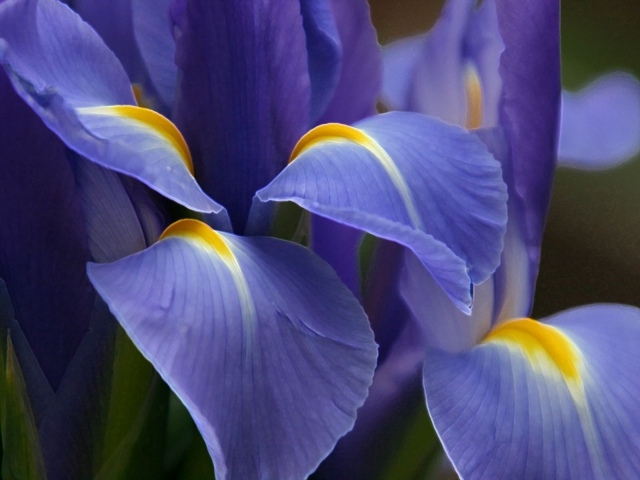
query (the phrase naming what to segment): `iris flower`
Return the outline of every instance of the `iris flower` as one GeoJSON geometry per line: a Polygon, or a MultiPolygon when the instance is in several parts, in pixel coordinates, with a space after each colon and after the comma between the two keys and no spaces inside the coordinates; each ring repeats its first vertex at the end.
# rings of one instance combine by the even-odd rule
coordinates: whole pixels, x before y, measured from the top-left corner
{"type": "MultiPolygon", "coordinates": [[[[488,280],[476,285],[472,316],[462,313],[437,289],[433,279],[409,252],[405,254],[400,280],[400,293],[424,336],[424,345],[401,332],[386,363],[391,367],[379,381],[378,404],[372,402],[361,411],[371,416],[362,420],[362,429],[370,432],[376,415],[389,419],[389,408],[399,405],[388,394],[411,385],[412,363],[420,357],[426,405],[439,438],[458,475],[466,479],[525,478],[631,478],[640,470],[639,427],[636,399],[640,381],[637,348],[640,338],[640,310],[624,305],[592,305],[566,311],[540,321],[529,319],[540,255],[540,248],[556,162],[560,107],[559,2],[552,0],[528,2],[453,0],[446,4],[442,17],[429,36],[393,47],[396,54],[414,54],[413,65],[401,56],[388,72],[386,91],[395,93],[402,104],[472,128],[489,144],[502,165],[509,192],[509,219],[500,268],[488,280]]],[[[586,94],[581,108],[591,114],[606,113],[629,134],[624,141],[633,148],[613,151],[600,144],[577,164],[605,166],[633,152],[637,138],[637,82],[627,77],[613,77],[586,94]],[[615,111],[598,97],[612,86],[631,102],[615,111]]],[[[582,119],[578,125],[564,124],[560,156],[575,150],[576,144],[565,139],[573,132],[587,145],[603,140],[609,132],[599,131],[595,139],[585,138],[583,127],[603,120],[597,116],[582,119]]],[[[326,466],[333,475],[362,444],[362,431],[349,444],[347,436],[339,458],[326,466]]],[[[564,121],[573,122],[575,104],[564,100],[564,121]]]]}
{"type": "MultiPolygon", "coordinates": [[[[189,0],[164,3],[166,10],[151,9],[151,3],[132,2],[134,31],[143,68],[131,59],[130,68],[144,69],[141,99],[172,117],[138,106],[126,70],[96,32],[68,7],[54,0],[6,0],[0,3],[0,59],[16,92],[78,158],[135,179],[183,207],[184,217],[168,226],[155,242],[153,233],[135,255],[114,247],[121,240],[102,224],[100,214],[86,221],[113,241],[109,259],[95,255],[87,269],[89,280],[133,341],[189,410],[205,441],[219,478],[300,478],[308,475],[352,426],[357,409],[365,399],[376,362],[376,347],[363,309],[333,271],[308,248],[268,236],[278,202],[294,202],[310,212],[407,246],[457,307],[469,313],[472,301],[471,285],[486,281],[498,265],[506,222],[506,189],[499,164],[483,143],[463,129],[416,113],[393,113],[359,120],[351,126],[329,122],[305,131],[323,121],[354,121],[373,110],[375,90],[368,87],[367,78],[376,67],[376,47],[365,4],[309,1],[250,2],[189,0]]],[[[106,215],[119,213],[121,205],[89,189],[84,194],[106,215]]],[[[11,298],[22,285],[10,278],[6,287],[11,298]]]]}

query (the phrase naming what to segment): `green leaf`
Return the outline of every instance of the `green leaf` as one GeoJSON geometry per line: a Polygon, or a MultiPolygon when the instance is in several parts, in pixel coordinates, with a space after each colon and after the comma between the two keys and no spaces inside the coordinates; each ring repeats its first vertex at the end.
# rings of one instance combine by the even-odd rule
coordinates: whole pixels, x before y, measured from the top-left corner
{"type": "Polygon", "coordinates": [[[168,407],[168,389],[156,373],[151,365],[138,351],[122,329],[118,328],[111,381],[110,396],[106,413],[104,433],[100,458],[98,462],[99,468],[94,476],[95,480],[113,480],[133,478],[154,480],[161,477],[163,466],[162,460],[165,441],[166,422],[168,407]]]}
{"type": "Polygon", "coordinates": [[[3,328],[0,340],[5,347],[0,355],[0,429],[3,447],[2,472],[2,478],[6,480],[42,480],[46,479],[45,469],[36,426],[23,377],[9,334],[3,328]]]}

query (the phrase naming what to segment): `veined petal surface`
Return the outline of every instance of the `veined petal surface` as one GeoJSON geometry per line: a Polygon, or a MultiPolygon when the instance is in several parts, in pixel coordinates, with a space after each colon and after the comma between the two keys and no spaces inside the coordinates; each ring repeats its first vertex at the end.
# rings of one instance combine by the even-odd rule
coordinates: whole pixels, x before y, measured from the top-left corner
{"type": "Polygon", "coordinates": [[[376,347],[362,308],[326,264],[303,247],[279,240],[258,237],[246,238],[216,232],[198,221],[184,220],[169,227],[159,242],[145,251],[111,264],[89,264],[89,277],[141,352],[147,357],[188,408],[205,439],[219,479],[274,478],[302,478],[312,472],[333,447],[337,439],[353,427],[356,409],[364,402],[376,362],[376,347]]]}
{"type": "Polygon", "coordinates": [[[541,323],[526,318],[498,324],[476,348],[456,355],[434,350],[428,352],[424,369],[424,384],[428,408],[444,446],[458,473],[465,479],[553,478],[566,479],[633,478],[640,469],[640,418],[637,407],[638,390],[640,383],[640,358],[637,347],[640,337],[640,312],[637,308],[618,305],[593,305],[562,312],[541,323]]]}
{"type": "Polygon", "coordinates": [[[176,38],[176,63],[180,72],[176,95],[175,120],[192,150],[196,174],[206,192],[228,208],[235,232],[242,234],[254,192],[268,183],[286,164],[288,156],[296,141],[310,126],[310,106],[311,92],[305,35],[299,0],[288,0],[253,2],[194,0],[187,2],[181,15],[177,15],[176,38]]]}
{"type": "Polygon", "coordinates": [[[640,152],[640,82],[630,75],[616,73],[599,78],[579,92],[563,92],[560,139],[559,146],[559,165],[564,166],[591,169],[602,169],[615,166],[634,156],[640,152]]]}
{"type": "MultiPolygon", "coordinates": [[[[352,127],[335,124],[321,126],[308,133],[298,145],[287,168],[270,184],[255,195],[260,202],[293,201],[311,212],[408,246],[461,309],[468,310],[471,303],[470,284],[481,282],[491,274],[498,264],[506,220],[506,188],[502,180],[499,164],[476,137],[459,128],[419,114],[394,112],[365,120],[352,127]]],[[[254,216],[259,220],[260,210],[258,202],[254,216]]]]}
{"type": "Polygon", "coordinates": [[[135,102],[130,84],[122,66],[96,33],[65,5],[53,0],[9,0],[0,4],[0,63],[4,64],[16,90],[53,131],[71,148],[89,159],[106,167],[135,177],[169,198],[191,209],[204,212],[220,212],[223,208],[203,193],[193,177],[190,155],[181,134],[171,122],[153,111],[133,106],[135,102]]]}
{"type": "Polygon", "coordinates": [[[510,202],[517,208],[515,217],[520,224],[530,257],[532,284],[537,276],[540,245],[549,203],[553,178],[556,164],[561,92],[559,29],[559,2],[555,0],[541,0],[534,2],[512,2],[508,0],[495,0],[499,29],[505,48],[500,58],[499,70],[503,85],[500,106],[500,124],[505,130],[510,152],[504,180],[509,184],[510,202]]]}

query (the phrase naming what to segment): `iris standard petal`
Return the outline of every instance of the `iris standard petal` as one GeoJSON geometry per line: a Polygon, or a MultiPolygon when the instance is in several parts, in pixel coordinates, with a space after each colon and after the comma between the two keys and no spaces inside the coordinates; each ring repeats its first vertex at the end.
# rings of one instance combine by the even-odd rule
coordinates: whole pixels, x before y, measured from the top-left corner
{"type": "Polygon", "coordinates": [[[175,49],[175,41],[172,34],[168,11],[172,0],[131,0],[134,36],[150,79],[163,102],[170,111],[174,103],[177,75],[177,68],[174,61],[175,49]]]}
{"type": "Polygon", "coordinates": [[[352,127],[335,124],[323,125],[309,132],[300,142],[292,155],[293,161],[271,184],[257,192],[256,210],[252,214],[252,219],[261,220],[260,202],[293,201],[311,212],[408,246],[461,309],[468,310],[471,303],[470,283],[483,281],[494,271],[499,260],[506,220],[506,188],[502,181],[499,164],[476,138],[461,129],[418,114],[394,112],[365,120],[352,127]]]}
{"type": "Polygon", "coordinates": [[[67,158],[66,148],[45,126],[13,90],[4,72],[0,72],[0,104],[9,121],[5,121],[0,129],[0,192],[0,278],[4,279],[19,323],[48,380],[55,389],[87,329],[95,294],[86,276],[84,264],[90,259],[82,217],[81,202],[75,188],[74,177],[67,158]]]}
{"type": "Polygon", "coordinates": [[[640,311],[636,308],[618,305],[594,305],[560,313],[544,322],[522,319],[505,322],[494,328],[480,345],[467,352],[456,355],[433,350],[428,352],[424,370],[424,382],[428,408],[444,446],[458,473],[465,479],[531,478],[583,479],[600,478],[632,478],[640,467],[639,438],[640,418],[637,411],[637,390],[640,383],[640,372],[637,345],[640,340],[640,311]]]}
{"type": "Polygon", "coordinates": [[[450,0],[444,7],[439,21],[425,38],[422,48],[421,59],[414,72],[410,94],[409,109],[435,116],[445,121],[464,126],[467,106],[465,94],[464,73],[464,39],[471,12],[474,4],[474,0],[450,0]]]}
{"type": "MultiPolygon", "coordinates": [[[[410,100],[414,86],[413,81],[418,64],[423,60],[422,55],[424,47],[425,35],[417,35],[412,37],[404,38],[384,46],[382,50],[383,56],[383,79],[382,100],[387,107],[394,110],[410,110],[410,100]]],[[[423,88],[429,88],[426,84],[423,88]]]]}
{"type": "Polygon", "coordinates": [[[337,122],[349,124],[374,114],[376,101],[382,87],[382,61],[376,33],[371,21],[369,5],[365,0],[330,0],[338,30],[342,52],[342,62],[340,66],[339,79],[330,102],[318,123],[337,122]]]}
{"type": "Polygon", "coordinates": [[[631,75],[615,73],[598,79],[577,93],[563,92],[559,153],[559,162],[561,166],[591,169],[603,169],[618,165],[640,152],[640,83],[631,75]]]}
{"type": "Polygon", "coordinates": [[[114,52],[127,73],[131,82],[140,82],[144,75],[144,68],[141,56],[136,44],[132,20],[132,0],[114,0],[107,2],[99,0],[75,0],[73,4],[74,9],[100,36],[110,50],[114,52]]]}
{"type": "Polygon", "coordinates": [[[301,478],[310,473],[331,449],[339,437],[353,426],[356,410],[364,401],[376,361],[376,348],[365,315],[355,299],[323,262],[301,246],[269,238],[245,238],[216,232],[195,220],[184,220],[169,227],[159,242],[145,251],[111,264],[89,264],[89,277],[142,353],[148,358],[189,409],[205,439],[214,461],[217,478],[301,478]]]}
{"type": "Polygon", "coordinates": [[[205,212],[219,212],[223,209],[204,194],[193,178],[190,155],[181,134],[170,121],[153,111],[129,105],[135,103],[129,81],[122,67],[95,32],[65,5],[53,0],[9,0],[0,4],[0,62],[4,64],[16,90],[49,126],[68,146],[89,159],[109,168],[135,177],[166,196],[194,210],[205,212]]]}
{"type": "Polygon", "coordinates": [[[543,0],[527,3],[496,0],[499,29],[505,48],[500,60],[500,73],[503,85],[500,107],[500,123],[505,130],[510,149],[510,164],[505,179],[510,186],[510,200],[517,208],[517,217],[525,234],[535,275],[537,271],[541,238],[549,202],[556,160],[561,85],[560,81],[559,4],[558,0],[543,0]]]}
{"type": "Polygon", "coordinates": [[[187,3],[176,28],[176,62],[181,73],[177,92],[176,123],[184,134],[193,154],[195,171],[206,192],[228,207],[235,232],[242,233],[254,192],[268,183],[286,164],[288,156],[296,141],[310,125],[310,87],[305,36],[298,0],[286,0],[278,2],[238,2],[234,0],[215,1],[195,0],[187,3]]]}
{"type": "Polygon", "coordinates": [[[342,57],[342,48],[330,0],[300,0],[300,5],[306,39],[306,45],[308,53],[308,64],[311,86],[311,122],[315,123],[320,115],[324,112],[333,94],[339,77],[342,57]]]}

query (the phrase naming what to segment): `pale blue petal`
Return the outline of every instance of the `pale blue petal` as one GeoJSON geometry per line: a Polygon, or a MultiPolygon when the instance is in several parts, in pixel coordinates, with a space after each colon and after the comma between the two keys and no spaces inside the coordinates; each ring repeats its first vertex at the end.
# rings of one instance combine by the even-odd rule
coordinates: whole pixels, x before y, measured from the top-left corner
{"type": "Polygon", "coordinates": [[[564,166],[589,169],[604,169],[618,165],[640,153],[640,84],[636,78],[625,74],[615,73],[600,78],[577,93],[563,92],[559,155],[559,165],[564,166]]]}
{"type": "Polygon", "coordinates": [[[205,439],[219,479],[278,478],[302,478],[311,473],[334,446],[337,439],[353,427],[356,409],[364,402],[376,362],[376,347],[363,310],[329,267],[303,247],[276,239],[238,237],[213,231],[201,223],[198,231],[180,225],[195,225],[188,219],[169,228],[175,230],[149,249],[115,263],[89,266],[89,277],[141,352],[147,357],[188,408],[205,439]]]}
{"type": "MultiPolygon", "coordinates": [[[[274,181],[256,194],[259,201],[294,201],[309,211],[407,246],[413,250],[433,276],[460,308],[467,310],[471,303],[470,284],[484,281],[495,269],[499,260],[506,219],[506,194],[499,164],[476,138],[461,129],[418,114],[395,112],[366,119],[356,124],[356,128],[330,125],[308,133],[312,145],[302,151],[274,181]],[[331,128],[348,136],[338,139],[331,128]]],[[[256,207],[252,220],[264,220],[264,213],[256,207]]]]}
{"type": "Polygon", "coordinates": [[[452,354],[430,349],[425,361],[424,382],[428,408],[443,444],[457,471],[465,479],[502,479],[525,478],[584,479],[633,478],[640,468],[640,415],[637,408],[640,380],[640,357],[637,346],[640,341],[640,311],[636,308],[618,305],[594,305],[561,313],[542,323],[526,320],[507,322],[499,326],[478,346],[465,353],[452,354]]]}

